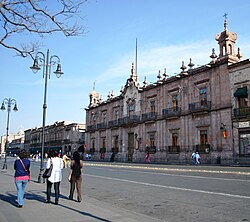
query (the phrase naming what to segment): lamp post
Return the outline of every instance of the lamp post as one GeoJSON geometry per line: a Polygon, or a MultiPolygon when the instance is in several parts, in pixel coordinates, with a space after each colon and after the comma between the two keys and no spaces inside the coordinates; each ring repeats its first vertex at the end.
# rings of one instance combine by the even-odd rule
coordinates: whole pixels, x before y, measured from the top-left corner
{"type": "Polygon", "coordinates": [[[13,111],[18,111],[17,107],[17,103],[15,99],[8,98],[10,99],[5,98],[2,103],[1,108],[2,111],[6,110],[5,109],[5,103],[7,106],[7,120],[6,135],[5,152],[5,157],[4,164],[2,169],[7,169],[7,150],[8,146],[9,126],[9,120],[10,116],[11,106],[14,105],[13,111]]]}
{"type": "Polygon", "coordinates": [[[50,77],[51,70],[51,66],[57,64],[57,68],[54,74],[56,74],[57,78],[61,78],[60,77],[63,73],[61,70],[61,66],[59,57],[55,55],[54,55],[50,57],[49,54],[49,50],[47,50],[47,55],[43,54],[45,53],[39,52],[37,53],[32,67],[30,67],[34,73],[36,73],[41,69],[40,66],[43,66],[43,77],[45,80],[44,96],[43,111],[42,133],[42,138],[41,157],[40,170],[38,178],[38,183],[41,183],[43,170],[45,169],[43,168],[44,162],[44,152],[45,134],[45,129],[46,115],[47,103],[46,105],[47,89],[47,85],[48,77],[50,77]]]}

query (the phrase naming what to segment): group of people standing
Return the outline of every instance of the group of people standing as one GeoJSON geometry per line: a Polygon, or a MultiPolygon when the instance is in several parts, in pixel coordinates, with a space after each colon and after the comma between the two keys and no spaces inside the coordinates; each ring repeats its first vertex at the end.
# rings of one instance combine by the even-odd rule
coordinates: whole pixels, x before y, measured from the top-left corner
{"type": "MultiPolygon", "coordinates": [[[[22,208],[24,203],[24,195],[25,189],[30,179],[30,161],[28,158],[28,153],[23,148],[14,163],[15,175],[14,174],[15,179],[15,183],[17,190],[17,200],[18,204],[17,207],[22,208]]],[[[63,159],[59,157],[57,151],[51,151],[48,157],[49,157],[46,164],[46,169],[50,168],[51,164],[53,165],[52,170],[50,177],[46,179],[46,199],[45,203],[51,203],[51,191],[52,185],[54,185],[55,197],[55,205],[58,205],[59,201],[60,191],[60,183],[62,180],[62,170],[64,167],[63,159]]],[[[70,183],[69,195],[69,199],[73,201],[74,192],[76,187],[77,193],[77,201],[80,202],[82,201],[81,187],[82,183],[82,174],[83,162],[81,159],[81,155],[77,151],[73,153],[73,158],[70,164],[70,170],[69,174],[68,179],[70,183]]]]}

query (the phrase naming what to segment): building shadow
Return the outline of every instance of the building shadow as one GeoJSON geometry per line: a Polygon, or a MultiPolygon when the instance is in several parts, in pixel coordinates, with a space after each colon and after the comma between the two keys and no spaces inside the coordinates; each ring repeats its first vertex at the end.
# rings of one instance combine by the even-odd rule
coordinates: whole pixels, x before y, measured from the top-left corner
{"type": "Polygon", "coordinates": [[[84,212],[70,207],[60,204],[58,205],[62,207],[63,207],[63,208],[74,211],[85,216],[87,216],[95,219],[99,221],[108,222],[113,222],[110,220],[108,220],[104,218],[99,217],[90,213],[84,212]]]}
{"type": "MultiPolygon", "coordinates": [[[[7,192],[4,194],[0,194],[0,200],[1,200],[10,204],[17,207],[18,206],[17,199],[17,193],[13,194],[13,192],[7,192]]],[[[40,194],[42,195],[37,194],[37,190],[34,191],[30,190],[27,192],[25,192],[24,199],[31,200],[35,200],[40,202],[44,202],[45,198],[44,199],[44,195],[40,194]]]]}

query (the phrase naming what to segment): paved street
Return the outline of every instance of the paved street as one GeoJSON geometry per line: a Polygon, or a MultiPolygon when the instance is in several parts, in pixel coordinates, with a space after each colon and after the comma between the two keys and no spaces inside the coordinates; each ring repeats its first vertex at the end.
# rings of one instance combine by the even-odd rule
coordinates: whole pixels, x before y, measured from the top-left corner
{"type": "MultiPolygon", "coordinates": [[[[83,199],[83,203],[72,202],[67,199],[69,186],[67,181],[68,169],[63,170],[63,180],[61,184],[61,198],[58,207],[53,204],[49,205],[43,203],[45,195],[45,184],[40,184],[36,183],[39,167],[39,162],[32,161],[31,181],[26,189],[27,193],[24,208],[20,209],[15,207],[16,191],[13,179],[13,159],[8,159],[8,170],[0,170],[1,177],[0,186],[1,195],[0,206],[0,222],[25,221],[25,222],[34,221],[34,216],[36,221],[53,221],[57,220],[64,221],[136,221],[213,221],[250,221],[250,214],[249,210],[250,202],[250,168],[246,167],[199,166],[181,166],[171,165],[115,163],[84,161],[83,199]]],[[[2,166],[2,160],[0,166],[2,166]]]]}
{"type": "Polygon", "coordinates": [[[118,164],[114,163],[110,164],[98,164],[86,163],[84,175],[85,181],[88,181],[85,186],[89,196],[93,197],[124,209],[135,211],[141,214],[150,216],[163,221],[241,221],[250,221],[250,214],[249,210],[250,202],[250,168],[229,167],[207,166],[147,165],[143,164],[118,164]]]}

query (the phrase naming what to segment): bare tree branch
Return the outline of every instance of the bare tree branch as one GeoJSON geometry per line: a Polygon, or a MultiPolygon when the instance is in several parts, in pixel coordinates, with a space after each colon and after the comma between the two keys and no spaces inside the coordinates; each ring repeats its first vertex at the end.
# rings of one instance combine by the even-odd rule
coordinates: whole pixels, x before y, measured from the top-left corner
{"type": "Polygon", "coordinates": [[[31,43],[18,45],[12,40],[19,35],[31,34],[34,36],[43,37],[51,33],[62,32],[66,37],[73,36],[77,36],[85,33],[85,28],[77,23],[78,19],[82,19],[79,15],[81,5],[90,0],[0,0],[0,45],[6,48],[14,50],[23,57],[30,56],[37,50],[40,45],[41,44],[32,42],[31,43]]]}

